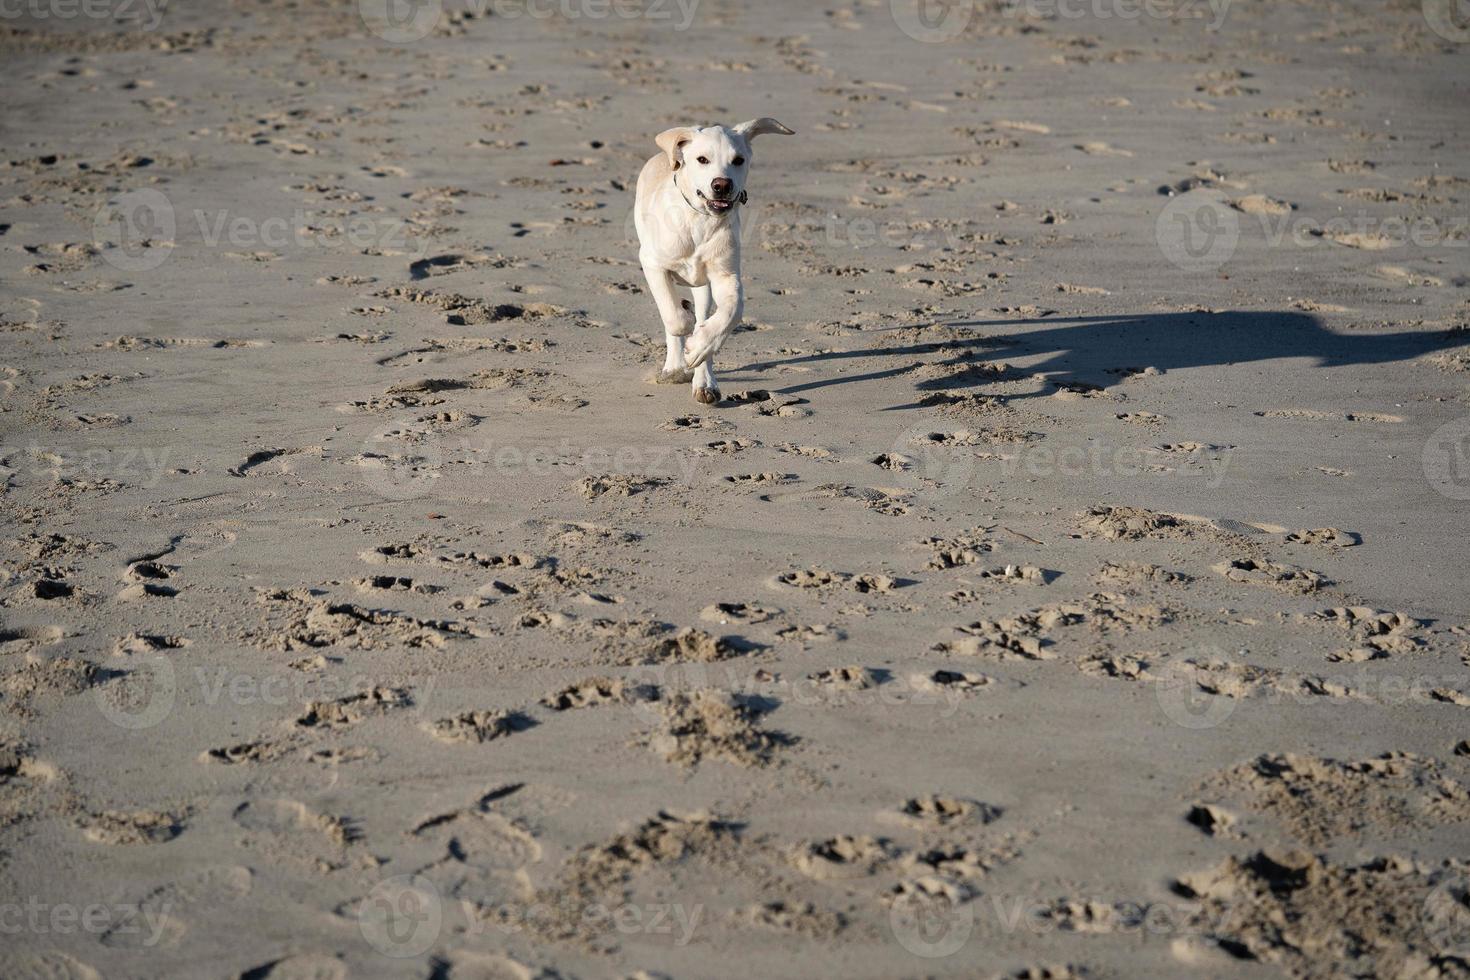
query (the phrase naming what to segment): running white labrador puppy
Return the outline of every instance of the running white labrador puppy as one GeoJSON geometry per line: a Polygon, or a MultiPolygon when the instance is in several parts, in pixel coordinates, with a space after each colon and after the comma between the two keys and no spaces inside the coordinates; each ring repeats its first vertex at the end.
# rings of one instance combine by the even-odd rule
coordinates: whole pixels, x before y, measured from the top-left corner
{"type": "Polygon", "coordinates": [[[713,373],[712,358],[741,321],[744,297],[740,274],[740,219],[738,207],[747,201],[745,185],[752,156],[750,142],[757,136],[770,133],[795,134],[773,118],[763,117],[733,126],[681,127],[668,130],[655,137],[662,153],[650,159],[642,169],[636,191],[635,222],[640,242],[640,260],[665,329],[668,355],[658,377],[660,384],[691,381],[695,400],[714,405],[721,398],[713,373]],[[675,297],[674,284],[692,288],[694,305],[675,297]]]}

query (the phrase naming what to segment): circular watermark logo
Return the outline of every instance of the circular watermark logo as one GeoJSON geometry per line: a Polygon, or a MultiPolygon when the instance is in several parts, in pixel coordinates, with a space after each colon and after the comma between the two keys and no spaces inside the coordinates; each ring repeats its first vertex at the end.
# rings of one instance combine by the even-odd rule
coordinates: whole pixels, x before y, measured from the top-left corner
{"type": "Polygon", "coordinates": [[[949,497],[969,487],[975,469],[977,448],[970,440],[969,432],[946,432],[933,423],[912,425],[903,430],[894,441],[888,451],[874,458],[872,462],[890,472],[892,483],[905,490],[931,497],[949,497]]]}
{"type": "Polygon", "coordinates": [[[1176,197],[1160,211],[1155,228],[1156,241],[1165,259],[1183,271],[1195,273],[1216,271],[1228,262],[1235,252],[1239,238],[1239,223],[1237,215],[1221,192],[1197,188],[1176,197]]]}
{"type": "Polygon", "coordinates": [[[94,217],[93,241],[102,251],[102,258],[110,265],[124,272],[144,272],[157,268],[166,261],[174,244],[177,227],[175,212],[169,199],[159,191],[150,188],[126,192],[104,204],[94,217]]]}
{"type": "Polygon", "coordinates": [[[1454,500],[1470,500],[1470,416],[1443,424],[1426,440],[1421,459],[1424,475],[1429,482],[1441,495],[1454,500]]]}
{"type": "Polygon", "coordinates": [[[917,891],[910,891],[897,897],[890,908],[889,922],[892,933],[903,948],[914,955],[926,958],[940,958],[952,955],[964,947],[973,932],[975,921],[974,909],[970,903],[958,903],[947,895],[933,895],[917,891]]]}
{"type": "Polygon", "coordinates": [[[892,18],[901,31],[912,39],[925,43],[940,43],[952,40],[961,35],[969,24],[974,14],[974,0],[890,0],[889,6],[892,18]]]}
{"type": "Polygon", "coordinates": [[[1422,0],[1422,12],[1427,24],[1435,34],[1448,41],[1459,44],[1470,43],[1470,0],[1422,0]]]}
{"type": "Polygon", "coordinates": [[[165,656],[155,656],[139,663],[137,667],[113,683],[94,688],[94,696],[99,710],[113,724],[128,730],[143,730],[156,726],[172,712],[177,693],[177,676],[172,664],[165,656]]]}
{"type": "Polygon", "coordinates": [[[438,939],[443,923],[442,901],[434,883],[422,875],[400,875],[380,881],[369,893],[359,909],[359,928],[365,939],[381,954],[394,958],[408,958],[421,956],[429,950],[438,939]]]}
{"type": "Polygon", "coordinates": [[[406,501],[430,495],[435,482],[440,477],[445,458],[442,436],[434,432],[418,432],[413,430],[410,422],[385,426],[375,431],[365,439],[357,462],[366,484],[372,491],[390,500],[406,501]]]}
{"type": "Polygon", "coordinates": [[[1470,882],[1463,876],[1455,875],[1439,883],[1426,897],[1422,907],[1424,930],[1428,938],[1442,955],[1470,961],[1470,882]]]}
{"type": "Polygon", "coordinates": [[[1166,716],[1177,725],[1195,731],[1212,729],[1224,723],[1235,712],[1236,700],[1215,690],[1219,673],[1229,670],[1233,663],[1221,650],[1209,650],[1202,655],[1168,664],[1155,684],[1155,698],[1166,716]]]}
{"type": "Polygon", "coordinates": [[[357,7],[359,16],[366,28],[376,36],[391,43],[409,43],[420,40],[427,36],[437,27],[443,14],[442,0],[358,0],[357,7]]]}

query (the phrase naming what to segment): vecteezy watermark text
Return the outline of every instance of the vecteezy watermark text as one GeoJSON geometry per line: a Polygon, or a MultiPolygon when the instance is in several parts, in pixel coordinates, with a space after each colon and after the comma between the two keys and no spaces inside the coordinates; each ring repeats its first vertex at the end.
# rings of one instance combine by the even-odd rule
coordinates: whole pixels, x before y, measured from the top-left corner
{"type": "MultiPolygon", "coordinates": [[[[559,18],[573,21],[618,19],[670,23],[675,31],[685,31],[692,25],[701,0],[467,0],[456,5],[460,17],[479,19],[492,15],[500,21],[528,18],[540,20],[559,18]]],[[[447,16],[443,0],[358,0],[359,17],[370,32],[391,43],[409,43],[421,40],[435,31],[447,16]]]]}
{"type": "Polygon", "coordinates": [[[467,900],[446,901],[436,884],[424,875],[399,875],[381,880],[362,901],[358,914],[360,933],[380,954],[395,958],[417,957],[434,946],[447,920],[457,910],[463,919],[463,934],[479,939],[493,930],[507,935],[524,932],[535,934],[561,933],[570,928],[585,934],[641,935],[666,938],[673,946],[684,947],[692,940],[705,915],[705,905],[670,902],[616,904],[538,901],[501,903],[489,906],[467,900]]]}
{"type": "Polygon", "coordinates": [[[296,208],[289,214],[259,216],[242,214],[225,209],[195,209],[180,214],[168,196],[152,187],[126,192],[104,204],[93,218],[93,240],[107,263],[125,272],[145,272],[162,266],[173,252],[196,244],[208,249],[225,248],[256,250],[354,249],[360,252],[396,254],[419,258],[426,253],[428,245],[412,223],[386,215],[366,214],[343,216],[296,208]],[[187,242],[179,240],[186,229],[195,233],[187,242]]]}
{"type": "Polygon", "coordinates": [[[114,23],[133,25],[144,31],[153,31],[160,25],[169,0],[0,0],[0,20],[67,21],[80,19],[105,20],[114,23]]]}
{"type": "Polygon", "coordinates": [[[1378,216],[1363,210],[1335,215],[1323,221],[1300,213],[1283,202],[1268,202],[1263,210],[1253,210],[1245,201],[1233,201],[1215,189],[1195,189],[1173,198],[1161,211],[1155,222],[1155,240],[1167,260],[1185,272],[1208,273],[1218,271],[1232,259],[1251,218],[1268,248],[1277,249],[1287,246],[1303,250],[1335,246],[1373,252],[1411,248],[1422,249],[1470,249],[1470,215],[1378,216]]]}
{"type": "Polygon", "coordinates": [[[1218,31],[1224,24],[1233,0],[1005,0],[1003,16],[1070,21],[1085,19],[1130,21],[1145,18],[1157,20],[1208,19],[1207,30],[1218,31]]]}
{"type": "Polygon", "coordinates": [[[56,936],[88,934],[137,938],[131,945],[143,948],[156,946],[163,935],[170,908],[169,902],[157,907],[132,904],[91,903],[82,905],[74,903],[47,903],[31,895],[23,901],[0,902],[0,936],[15,936],[26,934],[41,936],[56,936]]]}
{"type": "MultiPolygon", "coordinates": [[[[484,437],[416,431],[413,422],[385,427],[366,438],[357,463],[370,489],[390,499],[407,500],[431,494],[436,480],[446,471],[472,475],[540,479],[580,477],[596,480],[610,477],[662,481],[681,481],[687,485],[694,484],[703,458],[694,451],[668,445],[579,446],[564,438],[554,444],[521,446],[484,437]]],[[[589,495],[596,496],[601,491],[595,486],[588,486],[589,495]]]]}
{"type": "MultiPolygon", "coordinates": [[[[1002,17],[1017,19],[1076,21],[1085,18],[1100,20],[1136,20],[1142,18],[1161,20],[1208,20],[1207,30],[1218,31],[1225,22],[1232,0],[1006,0],[999,9],[1002,17]]],[[[960,37],[976,17],[977,0],[890,0],[890,12],[895,24],[908,36],[923,43],[942,43],[960,37]]]]}

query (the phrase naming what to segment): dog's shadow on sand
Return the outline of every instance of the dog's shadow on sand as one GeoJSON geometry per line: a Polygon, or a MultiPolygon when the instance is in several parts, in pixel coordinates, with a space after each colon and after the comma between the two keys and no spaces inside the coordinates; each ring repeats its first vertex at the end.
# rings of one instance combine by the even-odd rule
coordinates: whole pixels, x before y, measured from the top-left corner
{"type": "MultiPolygon", "coordinates": [[[[917,366],[974,366],[974,371],[958,370],[938,378],[927,378],[914,385],[918,391],[931,394],[969,390],[983,392],[988,384],[1029,375],[1048,374],[1051,386],[1099,390],[1147,367],[1161,372],[1196,367],[1218,367],[1296,358],[1312,359],[1316,368],[1406,361],[1467,342],[1470,334],[1428,328],[1370,335],[1329,332],[1316,317],[1296,312],[1206,312],[1051,317],[1045,319],[935,321],[923,328],[891,328],[870,335],[880,337],[893,329],[922,333],[925,329],[934,331],[934,341],[830,352],[745,364],[740,371],[763,371],[787,365],[820,365],[849,359],[902,358],[904,363],[859,374],[842,374],[779,389],[784,394],[894,377],[913,371],[917,366]],[[1026,367],[1009,375],[986,375],[982,362],[1026,358],[1026,367]],[[912,359],[928,353],[951,353],[949,360],[921,362],[912,359]],[[973,331],[973,334],[956,336],[956,331],[973,331]]],[[[1009,400],[1050,394],[1052,388],[1020,395],[1007,394],[1009,400]]],[[[923,401],[889,407],[891,411],[919,406],[923,401]]]]}

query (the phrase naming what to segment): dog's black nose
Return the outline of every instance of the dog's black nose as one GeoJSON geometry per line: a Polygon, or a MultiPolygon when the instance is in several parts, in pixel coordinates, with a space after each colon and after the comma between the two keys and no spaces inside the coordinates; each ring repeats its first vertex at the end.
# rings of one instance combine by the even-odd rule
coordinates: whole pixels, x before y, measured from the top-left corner
{"type": "Polygon", "coordinates": [[[716,198],[728,198],[733,189],[733,181],[726,178],[716,178],[711,181],[711,189],[716,198]]]}

